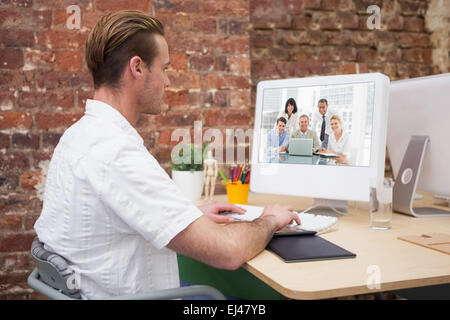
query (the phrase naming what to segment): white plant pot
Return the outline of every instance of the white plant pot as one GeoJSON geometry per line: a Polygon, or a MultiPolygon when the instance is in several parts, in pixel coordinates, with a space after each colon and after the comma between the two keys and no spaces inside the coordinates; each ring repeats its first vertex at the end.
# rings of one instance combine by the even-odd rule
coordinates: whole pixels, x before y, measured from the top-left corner
{"type": "Polygon", "coordinates": [[[204,182],[203,171],[193,171],[195,172],[187,171],[176,171],[172,170],[172,179],[182,192],[184,194],[192,201],[196,201],[200,199],[203,192],[204,182]]]}

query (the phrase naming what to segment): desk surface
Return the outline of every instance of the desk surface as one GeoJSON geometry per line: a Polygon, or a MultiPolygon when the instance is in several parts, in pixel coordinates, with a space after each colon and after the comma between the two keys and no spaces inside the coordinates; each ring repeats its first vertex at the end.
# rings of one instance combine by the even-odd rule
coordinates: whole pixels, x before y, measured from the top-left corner
{"type": "MultiPolygon", "coordinates": [[[[355,259],[349,259],[291,263],[285,263],[273,254],[266,250],[246,263],[243,267],[261,280],[286,297],[296,299],[320,299],[417,287],[450,283],[450,255],[449,255],[396,239],[400,236],[417,235],[432,232],[450,233],[450,217],[434,218],[415,218],[400,214],[394,213],[392,223],[392,230],[378,231],[369,228],[369,215],[366,203],[350,202],[349,213],[339,219],[337,230],[320,235],[324,238],[358,255],[355,259]],[[380,284],[379,288],[371,289],[367,285],[379,273],[380,284]]],[[[250,194],[248,204],[262,206],[275,203],[292,205],[296,211],[305,209],[313,204],[313,200],[305,198],[257,194],[250,194]]],[[[227,195],[217,195],[213,200],[227,202],[227,195]]],[[[430,195],[425,195],[425,200],[431,204],[430,195]]]]}

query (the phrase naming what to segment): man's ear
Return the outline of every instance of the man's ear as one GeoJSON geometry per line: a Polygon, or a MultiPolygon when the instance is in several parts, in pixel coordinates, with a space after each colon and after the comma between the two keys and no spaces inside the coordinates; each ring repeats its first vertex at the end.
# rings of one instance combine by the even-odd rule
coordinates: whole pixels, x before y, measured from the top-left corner
{"type": "Polygon", "coordinates": [[[129,61],[129,68],[130,72],[134,79],[135,78],[139,78],[143,76],[143,72],[145,65],[142,59],[138,56],[133,56],[129,61]]]}

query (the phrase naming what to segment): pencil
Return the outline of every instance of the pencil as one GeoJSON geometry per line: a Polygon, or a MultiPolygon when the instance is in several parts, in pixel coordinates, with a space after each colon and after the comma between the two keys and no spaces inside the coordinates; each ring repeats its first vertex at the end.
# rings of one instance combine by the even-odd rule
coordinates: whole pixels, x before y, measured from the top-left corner
{"type": "Polygon", "coordinates": [[[221,176],[225,182],[226,183],[228,183],[228,181],[224,175],[219,168],[218,171],[221,176]]]}

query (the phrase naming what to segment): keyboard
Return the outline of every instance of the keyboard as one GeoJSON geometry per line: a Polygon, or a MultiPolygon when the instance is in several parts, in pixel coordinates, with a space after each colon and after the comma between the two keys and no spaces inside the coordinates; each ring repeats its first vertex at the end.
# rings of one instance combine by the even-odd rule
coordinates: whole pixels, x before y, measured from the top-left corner
{"type": "MultiPolygon", "coordinates": [[[[314,231],[318,233],[323,233],[328,231],[332,229],[337,226],[338,218],[336,217],[306,213],[302,212],[297,212],[298,215],[301,221],[301,225],[297,225],[295,221],[291,224],[284,228],[284,231],[314,231]]],[[[232,217],[237,220],[246,221],[252,221],[259,217],[262,213],[264,209],[263,207],[246,205],[237,205],[247,210],[245,214],[241,214],[226,212],[228,213],[222,213],[232,217]]]]}

